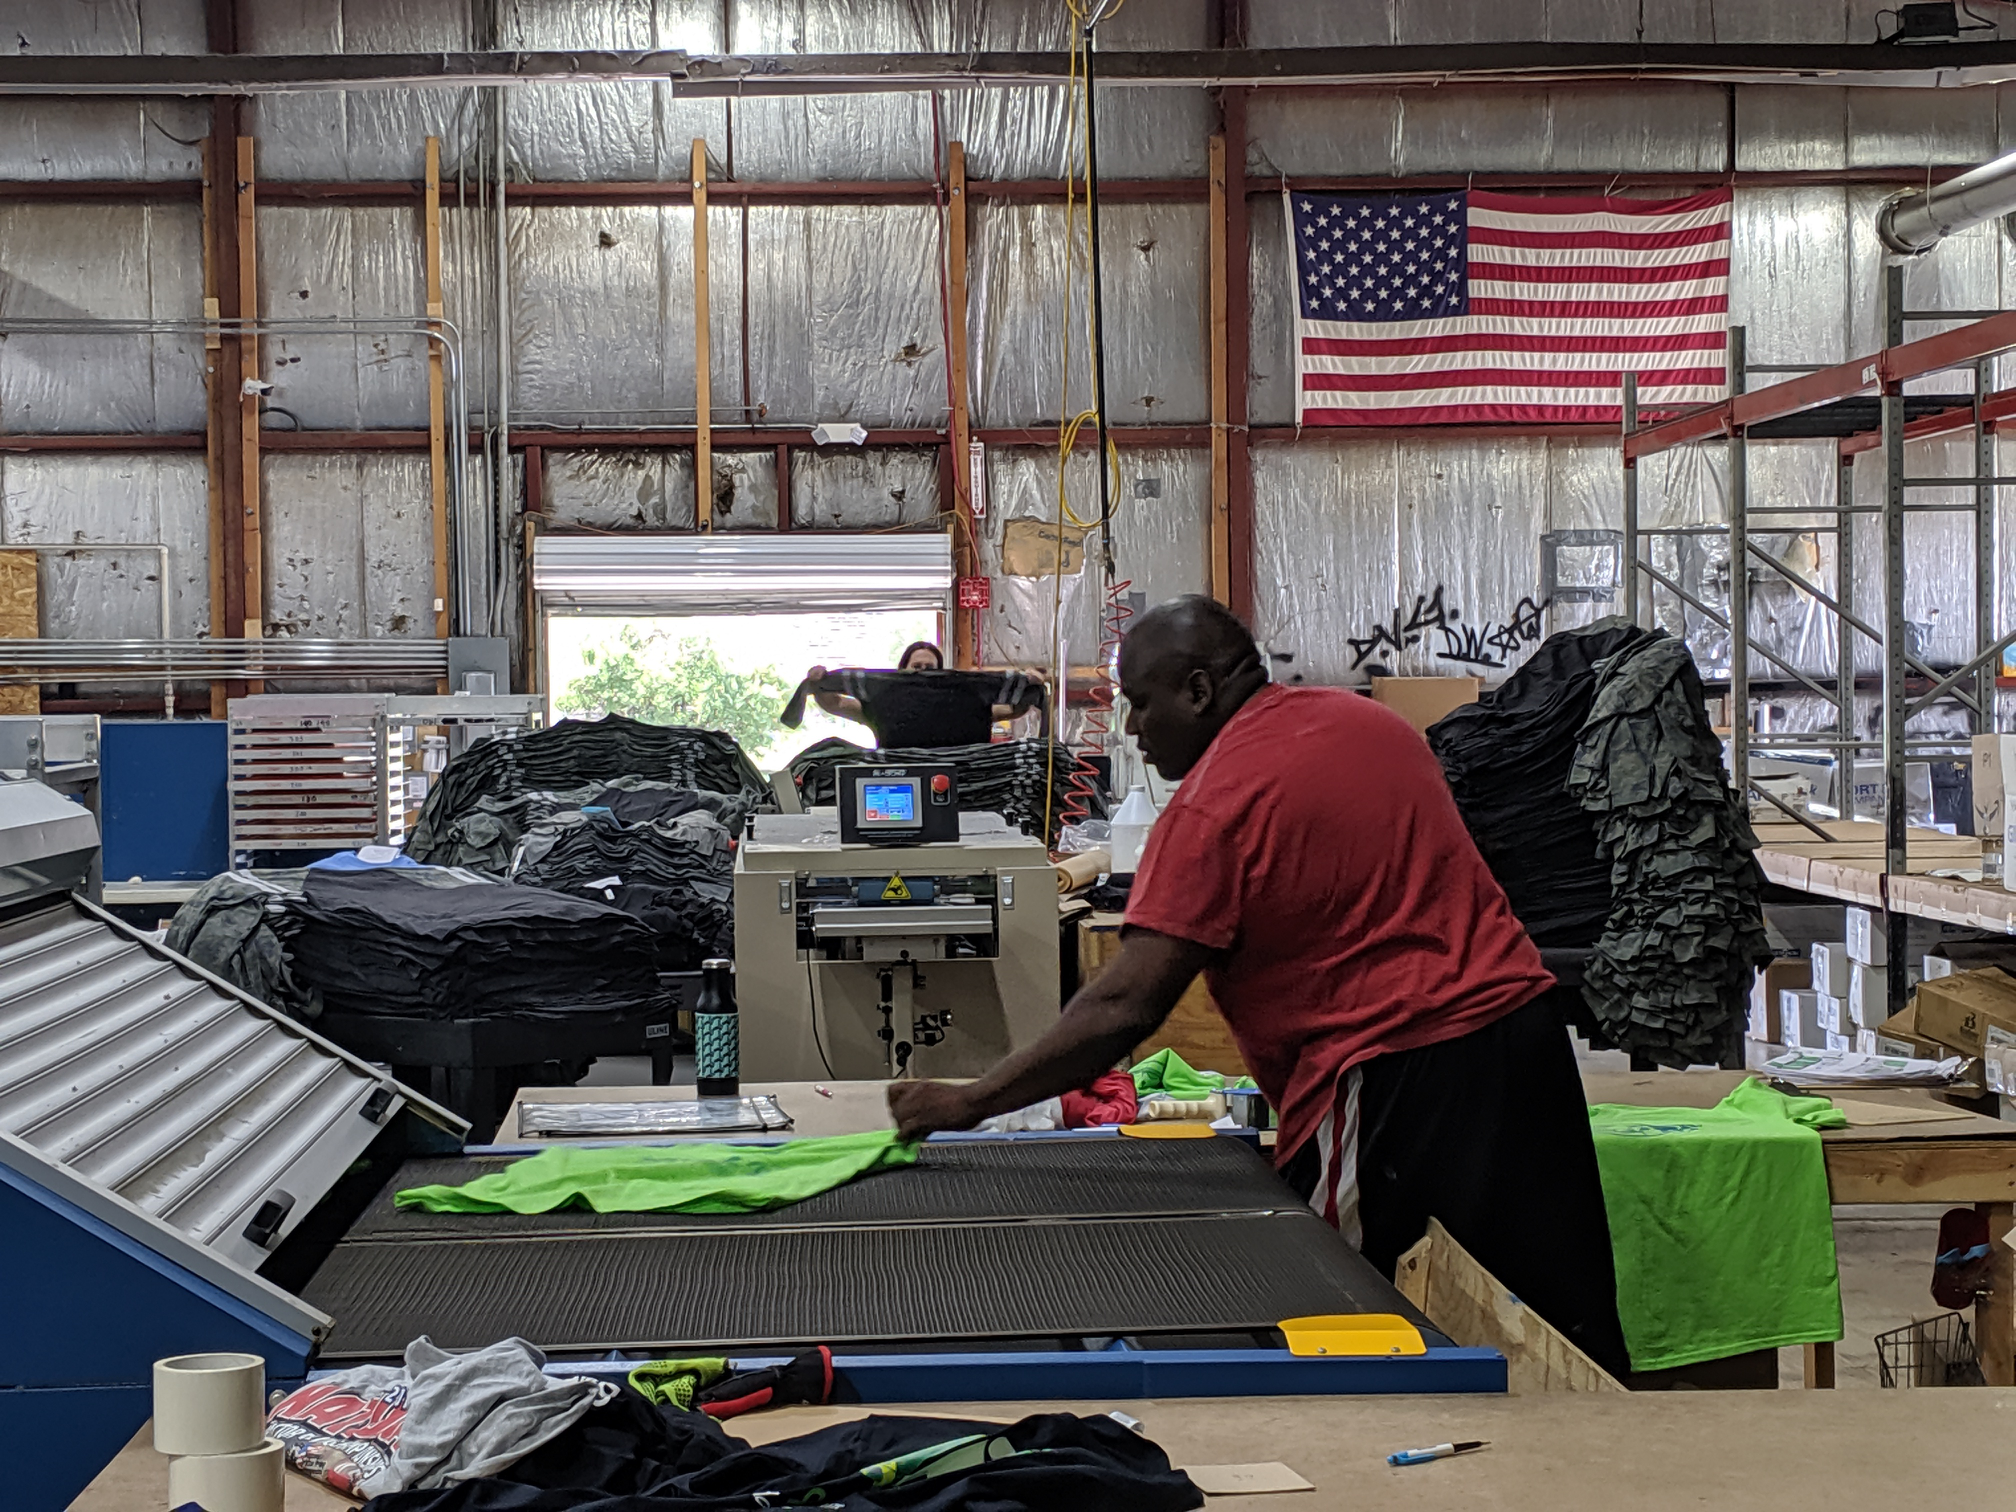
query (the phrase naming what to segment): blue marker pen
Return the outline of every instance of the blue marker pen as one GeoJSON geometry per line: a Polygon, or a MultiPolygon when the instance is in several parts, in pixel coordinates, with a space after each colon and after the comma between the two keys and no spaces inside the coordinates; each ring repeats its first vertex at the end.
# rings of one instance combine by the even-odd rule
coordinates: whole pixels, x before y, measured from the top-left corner
{"type": "Polygon", "coordinates": [[[1389,1455],[1387,1459],[1388,1465],[1399,1466],[1425,1463],[1474,1451],[1488,1446],[1488,1441],[1465,1441],[1452,1443],[1445,1443],[1427,1448],[1400,1451],[1389,1455]]]}

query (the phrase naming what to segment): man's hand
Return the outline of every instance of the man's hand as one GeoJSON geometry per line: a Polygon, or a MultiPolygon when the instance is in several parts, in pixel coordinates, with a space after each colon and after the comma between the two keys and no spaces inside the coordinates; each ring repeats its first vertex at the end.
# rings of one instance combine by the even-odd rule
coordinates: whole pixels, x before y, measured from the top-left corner
{"type": "Polygon", "coordinates": [[[886,1092],[901,1140],[911,1143],[939,1130],[970,1130],[982,1120],[974,1100],[967,1087],[934,1081],[900,1081],[891,1084],[886,1092]]]}

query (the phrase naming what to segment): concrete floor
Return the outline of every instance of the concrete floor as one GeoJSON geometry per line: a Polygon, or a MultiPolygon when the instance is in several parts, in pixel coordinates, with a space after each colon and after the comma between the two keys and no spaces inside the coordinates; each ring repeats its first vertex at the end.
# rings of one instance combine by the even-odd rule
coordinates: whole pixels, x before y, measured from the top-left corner
{"type": "MultiPolygon", "coordinates": [[[[1837,1389],[1868,1389],[1879,1385],[1878,1356],[1874,1335],[1944,1312],[1929,1293],[1939,1219],[1944,1207],[1935,1206],[1857,1207],[1835,1209],[1835,1231],[1841,1271],[1844,1337],[1836,1351],[1837,1389]]],[[[1803,1383],[1803,1350],[1780,1350],[1780,1387],[1797,1387],[1803,1383]]]]}

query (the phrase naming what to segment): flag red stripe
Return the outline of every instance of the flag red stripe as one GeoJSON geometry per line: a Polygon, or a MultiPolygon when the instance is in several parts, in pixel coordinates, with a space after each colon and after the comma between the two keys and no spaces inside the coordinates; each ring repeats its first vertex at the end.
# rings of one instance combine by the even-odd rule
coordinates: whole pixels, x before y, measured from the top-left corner
{"type": "Polygon", "coordinates": [[[1728,277],[1730,267],[1729,257],[1675,265],[1534,265],[1480,260],[1473,255],[1469,262],[1470,279],[1541,284],[1571,283],[1604,284],[1674,284],[1703,279],[1728,277]]]}
{"type": "Polygon", "coordinates": [[[1490,297],[1472,298],[1469,311],[1472,316],[1512,316],[1563,319],[1595,319],[1610,318],[1643,319],[1702,314],[1727,314],[1728,297],[1724,294],[1696,298],[1636,301],[1626,300],[1607,301],[1585,300],[1552,301],[1490,297]]]}
{"type": "Polygon", "coordinates": [[[1560,232],[1532,232],[1473,225],[1468,228],[1468,241],[1471,246],[1487,245],[1529,248],[1600,248],[1626,250],[1667,248],[1729,241],[1731,233],[1729,221],[1712,225],[1659,232],[1566,231],[1560,232]]]}
{"type": "MultiPolygon", "coordinates": [[[[1413,372],[1304,373],[1301,380],[1304,393],[1323,390],[1363,392],[1459,388],[1469,386],[1509,386],[1598,388],[1621,384],[1621,370],[1475,368],[1413,372]]],[[[1726,382],[1726,369],[1719,367],[1660,369],[1650,376],[1658,387],[1702,385],[1720,386],[1726,382]]]]}
{"type": "Polygon", "coordinates": [[[1621,352],[1661,352],[1685,350],[1723,350],[1727,336],[1720,331],[1681,332],[1670,335],[1613,336],[1524,335],[1483,331],[1434,337],[1401,339],[1303,337],[1303,353],[1313,356],[1409,356],[1451,351],[1621,352]]]}
{"type": "MultiPolygon", "coordinates": [[[[1481,404],[1396,407],[1372,410],[1305,408],[1302,416],[1304,425],[1391,427],[1421,425],[1495,423],[1620,423],[1622,406],[1481,404]]],[[[1641,420],[1659,417],[1661,412],[1641,410],[1641,420]]]]}
{"type": "Polygon", "coordinates": [[[1554,196],[1469,190],[1469,202],[1472,207],[1517,214],[1576,214],[1609,213],[1649,217],[1686,214],[1734,202],[1732,190],[1724,189],[1675,200],[1658,201],[1612,196],[1554,196]]]}

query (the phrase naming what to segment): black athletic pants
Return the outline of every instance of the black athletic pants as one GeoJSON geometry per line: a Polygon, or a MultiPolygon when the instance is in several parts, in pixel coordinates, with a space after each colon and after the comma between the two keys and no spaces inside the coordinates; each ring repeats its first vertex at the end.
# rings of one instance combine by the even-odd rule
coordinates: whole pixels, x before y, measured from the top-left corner
{"type": "MultiPolygon", "coordinates": [[[[1362,1254],[1389,1278],[1399,1257],[1423,1236],[1432,1216],[1493,1276],[1621,1381],[1630,1367],[1617,1311],[1613,1256],[1583,1088],[1566,1026],[1551,992],[1479,1030],[1442,1043],[1374,1058],[1359,1067],[1357,1168],[1362,1254]]],[[[1306,1201],[1317,1186],[1321,1158],[1313,1137],[1280,1167],[1282,1176],[1306,1201]]]]}

